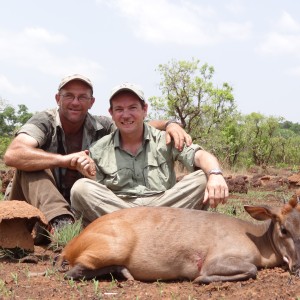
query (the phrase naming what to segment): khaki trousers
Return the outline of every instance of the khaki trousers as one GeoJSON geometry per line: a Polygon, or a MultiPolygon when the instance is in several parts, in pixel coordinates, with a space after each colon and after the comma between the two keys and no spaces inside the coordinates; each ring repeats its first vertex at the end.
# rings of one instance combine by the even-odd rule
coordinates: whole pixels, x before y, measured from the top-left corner
{"type": "Polygon", "coordinates": [[[65,214],[72,216],[71,210],[69,204],[62,195],[57,188],[54,177],[51,170],[44,170],[40,171],[28,172],[16,170],[14,177],[12,181],[11,190],[7,192],[7,200],[23,200],[37,208],[41,210],[45,216],[48,221],[49,221],[58,216],[65,214]]]}
{"type": "Polygon", "coordinates": [[[84,226],[86,226],[100,216],[107,214],[120,209],[129,208],[139,206],[163,206],[196,209],[208,209],[209,203],[203,205],[204,194],[207,182],[207,178],[203,171],[201,170],[185,175],[182,180],[177,183],[170,189],[157,195],[144,197],[122,199],[117,196],[110,190],[106,186],[96,182],[96,181],[84,178],[76,181],[71,190],[71,206],[76,218],[82,217],[84,226]]]}

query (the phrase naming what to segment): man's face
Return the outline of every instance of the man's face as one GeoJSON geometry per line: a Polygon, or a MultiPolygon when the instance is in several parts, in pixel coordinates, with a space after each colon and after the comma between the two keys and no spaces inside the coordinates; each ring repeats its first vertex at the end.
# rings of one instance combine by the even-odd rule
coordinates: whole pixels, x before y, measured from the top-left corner
{"type": "Polygon", "coordinates": [[[123,91],[114,96],[111,102],[111,107],[109,111],[116,125],[119,129],[121,133],[130,134],[134,133],[139,134],[143,131],[143,121],[147,114],[147,109],[148,107],[146,103],[143,107],[138,96],[131,92],[127,91],[123,91]]]}
{"type": "Polygon", "coordinates": [[[65,85],[59,92],[56,96],[56,100],[59,107],[59,112],[62,123],[69,122],[74,124],[83,122],[89,109],[91,108],[95,100],[92,96],[92,91],[90,87],[82,81],[78,80],[73,80],[65,85]]]}

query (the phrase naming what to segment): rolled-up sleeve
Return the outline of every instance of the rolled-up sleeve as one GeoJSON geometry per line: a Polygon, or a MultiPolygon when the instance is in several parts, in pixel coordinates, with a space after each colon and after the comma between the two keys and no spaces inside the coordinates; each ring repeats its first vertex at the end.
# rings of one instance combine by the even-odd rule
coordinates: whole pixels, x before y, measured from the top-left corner
{"type": "Polygon", "coordinates": [[[183,150],[181,151],[177,150],[174,146],[173,149],[173,154],[174,160],[178,160],[179,161],[186,167],[189,172],[191,172],[195,171],[195,167],[194,163],[195,153],[199,150],[203,150],[203,149],[200,145],[194,144],[193,144],[189,146],[184,146],[183,150]]]}
{"type": "Polygon", "coordinates": [[[40,128],[33,124],[25,124],[17,131],[16,135],[21,134],[19,133],[24,133],[32,137],[38,142],[40,148],[46,141],[46,136],[45,134],[40,128]]]}

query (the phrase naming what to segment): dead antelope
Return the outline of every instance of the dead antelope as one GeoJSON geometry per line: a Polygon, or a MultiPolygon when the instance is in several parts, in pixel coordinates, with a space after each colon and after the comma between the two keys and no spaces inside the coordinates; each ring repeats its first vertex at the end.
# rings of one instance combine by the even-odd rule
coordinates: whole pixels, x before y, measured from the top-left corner
{"type": "Polygon", "coordinates": [[[120,272],[128,279],[135,279],[144,281],[184,279],[188,279],[200,283],[208,283],[216,281],[234,281],[255,278],[258,268],[279,266],[286,262],[291,272],[298,275],[300,263],[300,207],[295,198],[280,208],[261,206],[245,206],[245,210],[256,220],[268,220],[258,224],[245,221],[222,214],[196,210],[161,207],[140,207],[120,210],[97,219],[83,230],[81,234],[69,242],[62,252],[58,263],[60,267],[66,260],[71,268],[66,274],[67,277],[76,279],[83,278],[87,279],[113,272],[120,272]]]}

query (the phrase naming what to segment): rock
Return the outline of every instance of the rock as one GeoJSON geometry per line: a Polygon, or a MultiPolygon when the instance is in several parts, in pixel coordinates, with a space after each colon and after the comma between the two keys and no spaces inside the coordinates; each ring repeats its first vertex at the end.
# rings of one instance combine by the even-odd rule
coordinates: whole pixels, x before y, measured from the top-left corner
{"type": "Polygon", "coordinates": [[[237,177],[227,176],[229,177],[224,177],[227,183],[229,190],[230,194],[231,192],[240,193],[247,193],[248,191],[248,180],[247,176],[239,175],[235,176],[237,177]]]}
{"type": "Polygon", "coordinates": [[[45,217],[41,211],[24,201],[11,200],[9,201],[0,201],[0,247],[7,249],[12,249],[18,247],[25,250],[32,251],[34,250],[34,242],[32,232],[34,225],[39,222],[44,225],[47,225],[47,221],[45,217]]]}
{"type": "Polygon", "coordinates": [[[296,174],[294,174],[288,177],[288,180],[291,186],[291,187],[295,187],[300,186],[300,174],[298,173],[296,174]]]}

